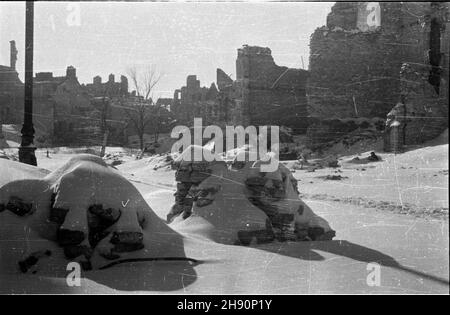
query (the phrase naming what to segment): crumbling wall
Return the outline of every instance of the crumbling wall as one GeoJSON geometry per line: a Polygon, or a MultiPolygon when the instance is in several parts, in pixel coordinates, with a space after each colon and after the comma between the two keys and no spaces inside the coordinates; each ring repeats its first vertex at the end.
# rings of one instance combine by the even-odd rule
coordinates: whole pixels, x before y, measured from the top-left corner
{"type": "Polygon", "coordinates": [[[430,73],[432,73],[432,65],[418,65],[404,64],[401,70],[401,76],[402,80],[401,85],[401,101],[406,107],[406,116],[404,121],[405,145],[420,143],[434,138],[441,134],[448,124],[448,106],[446,111],[443,103],[443,99],[439,97],[434,85],[430,84],[430,73]]]}
{"type": "Polygon", "coordinates": [[[417,50],[407,50],[404,59],[408,61],[403,64],[399,72],[400,76],[400,97],[397,104],[387,115],[385,135],[385,151],[402,151],[405,146],[417,144],[430,140],[438,136],[448,127],[449,81],[449,29],[450,13],[448,3],[423,3],[408,7],[415,12],[416,23],[410,23],[408,29],[402,34],[414,36],[421,45],[422,63],[415,62],[411,55],[418,54],[417,50]]]}
{"type": "Polygon", "coordinates": [[[244,115],[242,103],[243,93],[241,86],[237,81],[233,81],[224,71],[218,68],[217,71],[217,80],[218,94],[216,100],[218,104],[218,110],[220,114],[218,121],[219,125],[244,125],[244,115]]]}
{"type": "Polygon", "coordinates": [[[276,125],[282,125],[300,130],[304,130],[307,124],[306,95],[306,85],[308,77],[308,72],[304,70],[284,67],[276,65],[271,54],[271,50],[265,47],[249,46],[245,45],[238,50],[238,56],[236,62],[236,69],[237,77],[236,82],[240,91],[240,98],[238,102],[242,108],[244,124],[259,125],[273,124],[276,125]]]}
{"type": "Polygon", "coordinates": [[[397,46],[388,44],[395,41],[395,34],[385,35],[375,33],[371,34],[353,33],[342,30],[331,31],[325,27],[315,31],[312,37],[310,65],[310,79],[308,95],[309,101],[309,114],[316,117],[330,118],[367,117],[383,117],[399,97],[399,75],[397,70],[401,64],[400,51],[397,46]]]}
{"type": "Polygon", "coordinates": [[[305,70],[282,67],[275,64],[269,48],[244,45],[238,52],[236,63],[237,78],[234,82],[223,70],[217,68],[217,88],[214,83],[210,88],[201,87],[195,75],[188,75],[186,85],[180,89],[175,91],[173,102],[171,107],[178,121],[190,124],[194,117],[202,117],[205,122],[221,126],[228,124],[237,125],[278,125],[293,128],[295,132],[305,133],[307,124],[307,115],[306,82],[309,74],[305,70]]]}
{"type": "Polygon", "coordinates": [[[54,136],[53,138],[54,144],[77,145],[97,145],[101,143],[102,136],[100,132],[100,122],[94,118],[92,114],[94,109],[91,105],[90,97],[86,90],[78,81],[75,67],[69,66],[66,71],[66,76],[63,82],[57,86],[54,93],[49,101],[54,102],[54,136]]]}
{"type": "Polygon", "coordinates": [[[188,75],[186,81],[186,85],[175,91],[171,107],[171,110],[179,123],[185,124],[191,126],[193,123],[193,119],[197,117],[202,118],[207,121],[211,119],[210,115],[215,114],[216,110],[214,107],[218,92],[214,83],[209,88],[205,87],[201,87],[201,84],[196,75],[188,75]]]}
{"type": "Polygon", "coordinates": [[[217,77],[216,82],[217,80],[217,86],[219,90],[223,90],[232,86],[233,84],[233,80],[221,69],[219,67],[216,71],[216,75],[217,77]]]}
{"type": "MultiPolygon", "coordinates": [[[[448,85],[440,92],[439,87],[448,75],[448,65],[444,67],[442,61],[446,57],[441,48],[446,45],[443,41],[446,35],[442,15],[449,11],[446,4],[423,3],[364,2],[354,3],[338,2],[333,7],[327,19],[327,25],[317,29],[311,36],[310,71],[310,79],[308,85],[308,113],[313,119],[325,120],[322,127],[331,119],[385,118],[389,112],[405,95],[402,84],[405,74],[400,74],[404,63],[426,67],[420,70],[437,93],[448,100],[448,85]],[[372,24],[371,14],[378,10],[377,23],[372,24]]],[[[322,133],[315,124],[310,126],[308,133],[311,139],[319,139],[322,133]]],[[[428,94],[428,92],[417,92],[416,96],[410,93],[410,99],[418,97],[414,103],[427,102],[427,97],[417,96],[428,94]]],[[[347,132],[343,123],[343,130],[333,130],[336,138],[347,132]]],[[[325,133],[333,128],[326,128],[325,133]]]]}
{"type": "MultiPolygon", "coordinates": [[[[12,67],[0,65],[0,124],[17,124],[21,122],[23,117],[20,110],[23,106],[24,96],[24,85],[20,80],[17,71],[12,67]]],[[[15,67],[15,59],[16,54],[15,45],[11,44],[11,60],[10,64],[15,67]]]]}
{"type": "Polygon", "coordinates": [[[382,20],[380,27],[369,31],[363,31],[357,27],[358,9],[358,3],[336,3],[328,18],[327,25],[317,29],[311,36],[310,49],[310,78],[308,86],[309,112],[311,116],[326,118],[373,117],[384,117],[399,97],[399,71],[402,61],[402,44],[400,36],[401,6],[396,3],[380,3],[382,20]]]}
{"type": "Polygon", "coordinates": [[[359,139],[370,138],[381,134],[384,128],[384,119],[380,118],[359,118],[355,119],[351,118],[339,119],[334,118],[326,119],[310,118],[309,125],[307,132],[307,144],[309,148],[314,150],[319,149],[324,149],[328,146],[331,146],[334,142],[341,141],[344,143],[352,141],[346,136],[349,134],[359,132],[360,136],[356,137],[359,139]]]}
{"type": "Polygon", "coordinates": [[[128,95],[128,80],[126,76],[122,75],[120,77],[120,82],[116,82],[114,74],[110,74],[106,83],[102,83],[102,78],[99,76],[95,76],[93,79],[93,83],[87,84],[85,86],[87,90],[92,96],[97,97],[102,97],[106,96],[110,97],[117,96],[124,96],[128,95]]]}
{"type": "Polygon", "coordinates": [[[403,150],[405,146],[417,144],[430,140],[440,135],[446,127],[448,129],[448,103],[444,103],[446,100],[438,94],[435,88],[429,81],[430,73],[432,69],[432,65],[421,65],[404,63],[400,72],[401,78],[401,95],[400,102],[388,113],[387,117],[385,135],[385,150],[397,152],[403,150]]]}

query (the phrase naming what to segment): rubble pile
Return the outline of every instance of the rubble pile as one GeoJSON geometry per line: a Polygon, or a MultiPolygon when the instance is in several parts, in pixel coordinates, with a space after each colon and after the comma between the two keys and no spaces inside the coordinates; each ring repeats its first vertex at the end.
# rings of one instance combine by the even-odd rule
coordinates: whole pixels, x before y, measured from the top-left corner
{"type": "Polygon", "coordinates": [[[0,150],[0,159],[9,159],[9,158],[4,151],[0,150]]]}
{"type": "Polygon", "coordinates": [[[148,167],[154,170],[162,169],[163,168],[170,169],[172,165],[173,161],[173,159],[172,155],[168,154],[162,154],[150,157],[147,161],[148,163],[148,167]]]}
{"type": "Polygon", "coordinates": [[[212,174],[214,165],[225,162],[208,162],[202,161],[198,162],[184,161],[181,157],[173,163],[172,167],[176,169],[175,178],[177,182],[177,190],[175,194],[175,204],[172,208],[170,213],[167,216],[167,221],[171,222],[174,217],[182,213],[184,219],[191,215],[194,199],[203,194],[209,194],[207,191],[203,192],[199,191],[198,187],[200,183],[212,174]]]}
{"type": "MultiPolygon", "coordinates": [[[[89,155],[78,155],[70,160],[59,169],[40,179],[21,179],[11,181],[0,188],[0,212],[9,211],[24,219],[25,223],[33,230],[37,231],[42,238],[55,242],[62,248],[67,259],[76,259],[82,262],[91,262],[93,258],[98,262],[117,259],[129,252],[134,252],[146,248],[145,241],[149,238],[157,244],[161,244],[170,239],[173,232],[165,223],[156,216],[135,187],[117,172],[110,168],[100,157],[89,155]]],[[[17,168],[23,167],[19,163],[10,165],[17,168]]],[[[141,252],[136,255],[145,255],[141,252]]]]}
{"type": "MultiPolygon", "coordinates": [[[[260,243],[276,240],[281,241],[330,240],[336,235],[326,221],[313,213],[311,209],[300,199],[296,180],[288,169],[280,163],[274,172],[265,172],[261,171],[262,160],[255,162],[237,159],[237,155],[249,153],[247,150],[235,153],[235,160],[219,160],[212,162],[194,162],[181,160],[174,164],[176,170],[177,191],[175,195],[176,202],[167,217],[168,222],[183,220],[188,223],[191,218],[201,217],[214,226],[214,234],[222,233],[217,238],[234,244],[249,245],[253,241],[260,243]]],[[[205,150],[199,146],[197,150],[205,150]]]]}
{"type": "Polygon", "coordinates": [[[122,159],[124,155],[124,154],[120,152],[115,152],[117,153],[106,153],[103,157],[103,159],[108,165],[115,166],[123,164],[123,160],[122,159]]]}
{"type": "Polygon", "coordinates": [[[14,153],[5,151],[0,149],[0,159],[5,159],[14,161],[18,161],[18,155],[14,153]]]}
{"type": "Polygon", "coordinates": [[[381,138],[385,123],[384,119],[378,118],[348,118],[344,119],[325,119],[312,121],[307,133],[308,138],[307,147],[313,150],[326,150],[339,143],[342,143],[346,147],[350,147],[361,141],[372,140],[377,140],[377,138],[381,138]]]}
{"type": "MultiPolygon", "coordinates": [[[[277,172],[271,173],[256,172],[256,174],[248,177],[245,182],[248,192],[249,190],[248,198],[254,205],[265,212],[269,219],[276,238],[280,240],[288,239],[291,240],[296,240],[294,214],[290,210],[288,204],[283,201],[287,196],[288,192],[286,185],[291,185],[298,194],[297,181],[289,171],[284,166],[280,164],[280,168],[277,172]]],[[[303,213],[303,207],[301,204],[297,210],[300,215],[303,213]]]]}

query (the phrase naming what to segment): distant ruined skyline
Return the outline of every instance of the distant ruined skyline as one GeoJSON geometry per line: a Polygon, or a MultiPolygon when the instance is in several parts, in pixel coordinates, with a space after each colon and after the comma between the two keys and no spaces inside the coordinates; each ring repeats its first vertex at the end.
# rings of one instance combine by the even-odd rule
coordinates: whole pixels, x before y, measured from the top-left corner
{"type": "MultiPolygon", "coordinates": [[[[111,72],[117,77],[126,72],[128,66],[154,64],[164,74],[157,89],[155,97],[172,97],[174,90],[185,84],[186,76],[194,73],[205,87],[216,81],[216,68],[221,68],[235,80],[235,64],[238,48],[245,44],[269,47],[277,65],[295,68],[307,68],[309,59],[309,39],[314,30],[324,24],[333,2],[309,3],[168,3],[80,2],[36,2],[35,7],[35,72],[53,72],[55,76],[64,75],[66,67],[71,65],[77,68],[77,75],[80,83],[91,83],[94,76],[100,75],[105,82],[111,72]]],[[[24,18],[25,6],[23,2],[1,2],[0,7],[0,64],[9,66],[9,40],[16,40],[18,51],[17,69],[22,80],[24,63],[24,18]]]]}

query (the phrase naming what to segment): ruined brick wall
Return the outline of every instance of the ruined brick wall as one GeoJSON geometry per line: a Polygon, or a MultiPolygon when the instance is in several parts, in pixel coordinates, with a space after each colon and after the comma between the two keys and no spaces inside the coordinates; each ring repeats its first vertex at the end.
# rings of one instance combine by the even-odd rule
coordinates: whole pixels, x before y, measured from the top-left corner
{"type": "Polygon", "coordinates": [[[217,110],[217,105],[216,101],[218,93],[217,87],[213,84],[208,88],[202,86],[196,75],[188,75],[186,81],[186,85],[175,91],[173,100],[171,106],[171,111],[179,123],[191,126],[193,123],[194,118],[202,118],[206,122],[211,121],[215,123],[214,118],[218,115],[217,110]]]}
{"type": "Polygon", "coordinates": [[[99,121],[94,118],[92,114],[94,109],[91,105],[91,98],[86,88],[80,84],[76,76],[76,69],[70,66],[66,70],[66,76],[63,82],[57,86],[55,91],[52,96],[52,100],[54,103],[54,135],[53,140],[55,145],[61,144],[70,145],[100,145],[102,137],[99,131],[99,121]]]}
{"type": "Polygon", "coordinates": [[[233,81],[223,70],[217,68],[217,82],[218,92],[216,100],[218,107],[219,116],[218,118],[219,124],[224,125],[244,125],[244,116],[242,104],[242,98],[243,92],[240,85],[237,81],[233,81]]]}
{"type": "MultiPolygon", "coordinates": [[[[56,89],[56,86],[61,83],[61,78],[53,76],[52,72],[42,72],[35,75],[33,83],[33,119],[34,127],[36,132],[35,143],[39,145],[40,140],[50,140],[53,133],[53,111],[54,103],[52,96],[56,89]]],[[[24,85],[20,80],[15,69],[6,67],[0,66],[0,123],[9,124],[21,124],[23,120],[24,94],[24,85]]],[[[11,61],[12,66],[15,62],[11,61]]]]}
{"type": "Polygon", "coordinates": [[[222,69],[218,68],[216,71],[216,75],[217,79],[216,80],[218,89],[221,90],[231,87],[233,85],[233,81],[222,69]]]}
{"type": "Polygon", "coordinates": [[[391,110],[387,116],[385,135],[385,151],[401,151],[405,146],[417,144],[430,140],[440,135],[446,127],[448,129],[448,100],[438,94],[434,86],[429,83],[430,72],[432,67],[431,65],[423,65],[404,63],[400,72],[401,82],[401,95],[400,102],[391,110]]]}
{"type": "Polygon", "coordinates": [[[405,135],[404,144],[406,145],[420,143],[437,137],[443,130],[448,123],[448,106],[446,112],[441,99],[433,86],[428,83],[431,65],[413,65],[405,63],[402,68],[401,73],[402,82],[401,83],[401,94],[402,92],[401,102],[406,106],[406,116],[403,121],[404,125],[403,131],[405,135]]]}
{"type": "Polygon", "coordinates": [[[20,109],[23,108],[24,96],[24,85],[20,80],[16,71],[9,67],[0,65],[0,123],[7,124],[17,124],[21,122],[22,117],[20,109]]]}
{"type": "Polygon", "coordinates": [[[40,136],[35,137],[36,142],[50,143],[54,134],[54,113],[55,103],[53,96],[56,90],[57,86],[61,83],[59,78],[55,78],[51,72],[47,73],[37,73],[34,79],[33,86],[33,123],[36,130],[40,136]]]}
{"type": "Polygon", "coordinates": [[[304,70],[282,67],[275,64],[269,48],[245,45],[238,50],[236,64],[237,79],[233,81],[223,70],[217,68],[217,87],[214,83],[210,88],[201,87],[195,75],[188,76],[186,85],[180,89],[175,91],[171,109],[179,122],[190,124],[194,117],[202,117],[205,123],[223,126],[228,124],[235,125],[277,125],[286,126],[304,133],[307,125],[307,116],[306,83],[308,76],[308,72],[304,70]]]}
{"type": "MultiPolygon", "coordinates": [[[[437,137],[448,127],[449,81],[449,30],[450,12],[448,3],[423,3],[407,7],[415,12],[417,23],[410,23],[408,30],[411,36],[416,36],[418,42],[422,44],[422,63],[412,62],[406,57],[400,71],[400,91],[401,95],[398,105],[388,114],[385,133],[385,151],[401,151],[405,146],[419,144],[437,137]],[[400,112],[398,108],[404,109],[400,112]]],[[[404,54],[409,57],[415,53],[413,49],[404,54]]]]}
{"type": "Polygon", "coordinates": [[[18,52],[16,47],[16,43],[13,39],[10,43],[10,62],[9,66],[4,65],[0,65],[0,124],[17,124],[21,122],[23,117],[22,112],[24,97],[24,85],[20,80],[16,68],[17,56],[18,52]]]}
{"type": "MultiPolygon", "coordinates": [[[[332,119],[385,118],[387,114],[404,95],[401,70],[404,63],[424,67],[420,72],[429,79],[425,81],[423,89],[428,89],[425,83],[435,88],[448,78],[448,65],[443,67],[446,55],[443,40],[448,33],[443,22],[439,22],[440,33],[438,34],[432,22],[437,16],[442,21],[441,15],[448,10],[448,5],[438,5],[428,2],[395,2],[370,3],[378,5],[379,17],[377,27],[369,24],[368,2],[353,3],[339,2],[333,6],[327,20],[327,25],[319,28],[311,35],[310,78],[308,85],[308,113],[315,119],[324,120],[319,124],[312,124],[308,133],[313,137],[316,129],[323,128],[327,129],[326,121],[332,119]],[[441,45],[432,44],[440,41],[441,45]]],[[[448,85],[438,93],[448,102],[448,85]]],[[[428,98],[416,95],[417,99],[415,103],[426,102],[428,98]]],[[[411,138],[416,138],[411,133],[411,138]]],[[[414,97],[410,93],[410,99],[414,97]]],[[[339,137],[338,131],[335,137],[339,137]]]]}
{"type": "Polygon", "coordinates": [[[401,8],[399,3],[380,3],[382,20],[380,28],[369,31],[362,31],[357,28],[358,8],[358,3],[336,3],[328,18],[328,25],[317,29],[311,36],[310,49],[310,78],[308,86],[309,114],[316,117],[330,118],[367,117],[384,117],[399,98],[399,72],[402,62],[403,45],[409,45],[400,38],[401,20],[401,8]]]}
{"type": "Polygon", "coordinates": [[[107,82],[102,83],[102,78],[99,76],[95,76],[93,79],[93,83],[87,84],[85,86],[88,93],[95,97],[108,96],[108,97],[119,96],[126,96],[129,94],[128,89],[128,80],[126,76],[122,75],[120,77],[120,82],[116,82],[114,74],[110,74],[107,82]]]}
{"type": "Polygon", "coordinates": [[[306,98],[306,84],[308,77],[308,72],[304,70],[284,67],[276,65],[271,54],[271,50],[268,48],[244,45],[242,48],[238,49],[238,56],[236,62],[236,71],[237,75],[236,82],[239,90],[237,102],[241,108],[244,124],[259,125],[271,124],[287,126],[293,128],[301,129],[305,127],[307,123],[306,98]]]}

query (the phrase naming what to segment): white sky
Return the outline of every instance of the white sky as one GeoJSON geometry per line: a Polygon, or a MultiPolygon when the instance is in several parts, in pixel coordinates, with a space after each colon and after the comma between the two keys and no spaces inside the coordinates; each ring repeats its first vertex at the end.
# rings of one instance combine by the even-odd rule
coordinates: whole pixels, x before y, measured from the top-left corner
{"type": "MultiPolygon", "coordinates": [[[[118,81],[120,74],[125,74],[127,67],[134,65],[155,65],[164,75],[160,82],[156,96],[172,97],[174,90],[184,85],[187,74],[196,74],[202,85],[208,86],[215,81],[216,68],[221,68],[235,79],[235,62],[238,48],[245,44],[270,47],[276,63],[284,66],[302,68],[302,58],[306,69],[308,65],[310,36],[316,28],[324,24],[333,2],[303,3],[256,3],[252,2],[242,3],[233,2],[221,3],[160,3],[92,2],[76,3],[36,2],[35,7],[35,49],[34,60],[35,72],[44,71],[53,72],[55,76],[64,74],[67,66],[72,65],[77,68],[77,75],[81,83],[89,83],[95,75],[100,75],[105,82],[109,73],[114,73],[118,81]],[[79,12],[79,26],[75,13],[79,12]],[[69,25],[68,21],[74,21],[75,25],[69,25]]],[[[17,68],[23,80],[25,6],[23,2],[2,2],[0,4],[0,64],[9,66],[9,41],[15,39],[19,51],[17,68]]]]}

